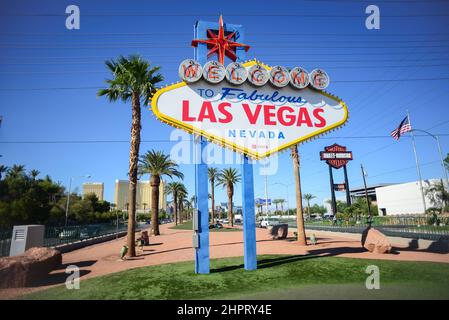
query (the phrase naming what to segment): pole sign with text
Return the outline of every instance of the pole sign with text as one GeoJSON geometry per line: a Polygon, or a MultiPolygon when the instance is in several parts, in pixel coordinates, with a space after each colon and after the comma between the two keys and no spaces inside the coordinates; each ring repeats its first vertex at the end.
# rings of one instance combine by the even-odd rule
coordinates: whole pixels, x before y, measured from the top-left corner
{"type": "Polygon", "coordinates": [[[257,159],[266,157],[291,146],[326,133],[343,125],[349,116],[345,103],[335,96],[323,91],[329,84],[329,77],[323,69],[315,69],[309,73],[299,66],[289,70],[281,66],[270,67],[255,60],[244,63],[232,62],[227,67],[216,61],[209,61],[203,66],[194,60],[186,59],[179,66],[179,76],[183,81],[158,90],[151,101],[152,111],[162,121],[176,127],[204,137],[209,140],[257,159]]]}
{"type": "Polygon", "coordinates": [[[325,151],[320,151],[320,160],[324,161],[333,168],[338,169],[346,165],[349,161],[353,159],[352,155],[352,151],[347,151],[345,147],[337,144],[333,144],[333,145],[325,147],[325,151]]]}

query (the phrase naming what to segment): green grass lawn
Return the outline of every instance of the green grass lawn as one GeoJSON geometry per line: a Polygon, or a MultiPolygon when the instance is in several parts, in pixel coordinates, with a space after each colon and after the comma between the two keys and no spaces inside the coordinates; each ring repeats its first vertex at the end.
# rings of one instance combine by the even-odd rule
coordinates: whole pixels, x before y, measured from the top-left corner
{"type": "MultiPolygon", "coordinates": [[[[192,221],[190,220],[180,224],[179,224],[176,226],[170,227],[170,229],[188,230],[192,230],[193,228],[192,221]]],[[[210,232],[223,232],[238,231],[242,231],[242,229],[236,228],[228,228],[224,227],[226,228],[216,229],[209,229],[210,232]]]]}
{"type": "Polygon", "coordinates": [[[195,275],[193,261],[139,268],[81,281],[79,290],[69,290],[62,286],[34,293],[23,297],[25,299],[276,299],[317,298],[358,299],[362,298],[373,299],[383,298],[388,299],[449,299],[449,265],[423,262],[406,262],[308,256],[282,255],[258,255],[258,271],[244,271],[242,257],[211,260],[211,275],[195,275]],[[366,290],[365,281],[368,276],[365,272],[367,265],[377,265],[380,270],[380,290],[366,290]]]}

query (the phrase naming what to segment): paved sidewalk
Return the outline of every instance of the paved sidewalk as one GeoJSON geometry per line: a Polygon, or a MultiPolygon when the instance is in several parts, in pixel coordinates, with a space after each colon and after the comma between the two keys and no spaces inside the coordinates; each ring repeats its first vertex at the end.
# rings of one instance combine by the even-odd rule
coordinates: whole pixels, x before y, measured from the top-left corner
{"type": "MultiPolygon", "coordinates": [[[[122,246],[126,241],[126,237],[91,246],[63,254],[63,267],[52,272],[49,277],[39,287],[0,290],[0,299],[12,298],[25,293],[43,289],[50,286],[64,283],[66,278],[65,269],[68,265],[76,265],[81,269],[81,280],[139,267],[183,261],[194,261],[194,250],[192,246],[192,232],[188,230],[181,230],[169,229],[174,224],[160,225],[161,236],[150,236],[150,245],[141,250],[137,249],[138,256],[125,261],[119,260],[119,253],[122,246]]],[[[395,253],[384,255],[370,253],[361,248],[360,240],[340,235],[336,236],[328,233],[322,233],[315,231],[309,231],[317,236],[318,244],[301,247],[294,241],[292,232],[289,233],[289,238],[285,240],[272,240],[266,229],[257,228],[256,232],[257,246],[257,254],[296,254],[303,255],[308,254],[324,256],[335,256],[368,259],[376,259],[414,261],[425,261],[449,263],[449,253],[434,253],[423,250],[412,250],[403,246],[395,247],[395,253]]],[[[239,256],[243,256],[243,231],[234,232],[210,232],[210,258],[217,258],[239,256]]],[[[194,266],[192,262],[192,271],[194,266]]]]}

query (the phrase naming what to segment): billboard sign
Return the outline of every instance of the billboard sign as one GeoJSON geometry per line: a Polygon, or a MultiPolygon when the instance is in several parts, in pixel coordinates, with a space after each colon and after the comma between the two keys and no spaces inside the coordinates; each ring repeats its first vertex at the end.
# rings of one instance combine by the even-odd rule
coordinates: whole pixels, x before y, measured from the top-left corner
{"type": "Polygon", "coordinates": [[[183,81],[158,90],[152,99],[151,108],[158,119],[173,126],[204,137],[213,142],[258,159],[266,157],[296,144],[321,135],[343,125],[349,116],[345,103],[338,98],[321,90],[330,83],[327,75],[321,68],[308,73],[300,67],[293,68],[290,72],[285,67],[277,66],[272,68],[255,60],[244,63],[232,63],[226,67],[217,62],[208,61],[203,67],[195,61],[187,59],[182,62],[179,68],[179,75],[183,81]]]}
{"type": "Polygon", "coordinates": [[[345,147],[337,144],[333,144],[333,145],[325,147],[325,151],[320,151],[320,160],[325,161],[329,165],[336,169],[338,169],[344,166],[351,160],[353,160],[352,151],[347,151],[345,147]]]}

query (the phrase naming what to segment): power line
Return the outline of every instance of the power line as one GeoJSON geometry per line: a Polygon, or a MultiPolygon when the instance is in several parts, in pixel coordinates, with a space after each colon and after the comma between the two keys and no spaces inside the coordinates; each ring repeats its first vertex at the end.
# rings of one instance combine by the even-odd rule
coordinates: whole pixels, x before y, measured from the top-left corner
{"type": "MultiPolygon", "coordinates": [[[[97,70],[70,70],[66,71],[0,71],[0,74],[21,74],[25,75],[32,74],[47,74],[51,75],[56,74],[99,74],[110,73],[110,70],[95,71],[97,70]]],[[[435,64],[431,65],[404,65],[400,66],[396,65],[383,65],[371,66],[373,65],[367,66],[336,66],[326,67],[326,69],[367,69],[376,68],[374,69],[381,68],[413,68],[430,67],[434,67],[449,66],[449,64],[435,64]]],[[[163,69],[166,71],[173,71],[176,69],[163,69]]]]}
{"type": "MultiPolygon", "coordinates": [[[[351,14],[326,14],[304,13],[255,13],[251,12],[249,13],[222,13],[223,16],[228,17],[292,17],[315,18],[361,18],[365,19],[366,15],[361,14],[357,15],[351,14]]],[[[209,13],[193,12],[191,13],[83,13],[83,17],[200,17],[204,16],[211,17],[218,17],[217,13],[209,13]]],[[[449,16],[449,13],[409,13],[407,14],[386,14],[382,15],[382,18],[404,18],[427,17],[444,17],[449,16]]],[[[1,13],[0,17],[67,17],[67,15],[63,13],[1,13]]]]}
{"type": "MultiPolygon", "coordinates": [[[[90,144],[113,143],[129,143],[129,140],[8,140],[4,141],[0,141],[0,144],[90,144]]],[[[337,139],[382,139],[387,138],[391,139],[391,136],[351,136],[329,137],[322,137],[316,138],[320,140],[337,139]]],[[[168,143],[172,142],[187,141],[194,141],[191,139],[177,139],[173,140],[167,139],[148,139],[146,140],[141,140],[142,143],[151,143],[158,142],[162,143],[166,142],[168,143]]],[[[415,135],[415,137],[428,137],[424,133],[419,135],[415,135]]],[[[436,134],[439,136],[449,136],[449,133],[436,134]]],[[[402,136],[405,137],[409,136],[402,136]]]]}
{"type": "MultiPolygon", "coordinates": [[[[114,44],[110,45],[106,44],[98,45],[93,42],[91,46],[86,45],[78,46],[69,45],[65,46],[49,45],[34,45],[36,46],[28,45],[16,45],[14,44],[0,45],[0,48],[11,49],[101,49],[105,48],[109,49],[118,48],[154,48],[159,49],[182,48],[193,49],[184,45],[152,45],[147,43],[137,44],[139,43],[131,44],[114,44]]],[[[390,46],[331,46],[325,45],[321,46],[301,45],[280,45],[274,44],[276,48],[309,49],[404,49],[404,48],[408,49],[412,48],[416,49],[435,48],[447,48],[449,45],[430,45],[422,46],[424,45],[390,46]]],[[[273,48],[273,45],[263,45],[261,46],[257,46],[257,48],[273,48]]]]}
{"type": "MultiPolygon", "coordinates": [[[[260,60],[265,61],[276,61],[276,63],[284,62],[285,63],[292,62],[299,63],[307,62],[324,63],[329,62],[336,63],[348,63],[369,62],[373,63],[388,62],[411,62],[415,61],[418,62],[437,61],[435,60],[448,61],[449,58],[440,58],[418,59],[408,59],[405,61],[402,59],[392,59],[374,60],[370,59],[348,60],[337,60],[329,59],[331,60],[302,59],[301,58],[299,62],[298,59],[280,59],[272,60],[275,58],[260,58],[260,60]]],[[[103,56],[103,60],[93,61],[42,61],[20,62],[0,62],[0,65],[64,65],[91,64],[103,64],[105,59],[108,59],[103,56]]],[[[398,65],[384,66],[387,67],[398,68],[402,67],[431,66],[443,66],[447,64],[437,64],[435,65],[398,65]]],[[[178,63],[182,60],[178,59],[174,60],[157,60],[158,63],[162,62],[171,63],[178,63]]],[[[376,66],[370,65],[369,67],[377,68],[378,67],[384,67],[382,66],[376,66]]],[[[336,66],[335,68],[346,68],[343,66],[336,66]]],[[[352,66],[352,65],[348,68],[357,68],[357,66],[352,66]]],[[[362,68],[364,66],[359,66],[362,68]]],[[[56,57],[53,59],[57,59],[56,57]]],[[[63,57],[59,57],[62,59],[63,57]]]]}
{"type": "MultiPolygon", "coordinates": [[[[440,81],[449,80],[449,77],[440,77],[436,78],[418,78],[396,79],[370,79],[362,80],[364,79],[358,80],[334,80],[333,83],[363,83],[386,82],[394,82],[427,81],[440,81]]],[[[44,87],[38,88],[0,88],[0,91],[33,91],[56,90],[82,90],[95,89],[99,89],[104,88],[97,86],[87,86],[83,87],[52,87],[42,88],[44,87]]]]}
{"type": "MultiPolygon", "coordinates": [[[[410,36],[415,38],[420,36],[424,37],[433,36],[445,36],[449,35],[448,32],[413,33],[370,33],[312,33],[302,32],[298,33],[294,32],[268,32],[255,33],[247,37],[249,39],[260,36],[262,37],[271,36],[309,36],[313,37],[322,36],[341,36],[346,37],[361,36],[370,38],[381,37],[399,37],[410,36]]],[[[69,31],[65,32],[56,32],[52,33],[44,32],[0,32],[0,36],[71,36],[69,37],[78,36],[134,36],[175,35],[186,35],[191,36],[193,32],[147,32],[137,33],[133,32],[125,33],[112,32],[98,33],[90,33],[72,32],[69,31]]]]}

